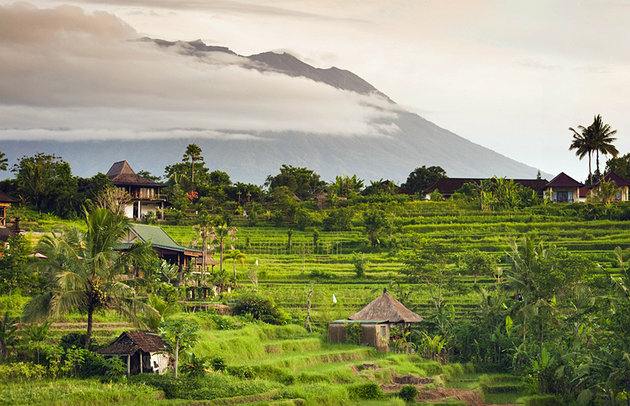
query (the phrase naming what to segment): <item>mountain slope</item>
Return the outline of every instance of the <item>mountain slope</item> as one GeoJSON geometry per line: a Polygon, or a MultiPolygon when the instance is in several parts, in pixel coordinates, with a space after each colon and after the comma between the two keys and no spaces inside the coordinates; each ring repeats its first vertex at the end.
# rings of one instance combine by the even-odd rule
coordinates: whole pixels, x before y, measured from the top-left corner
{"type": "MultiPolygon", "coordinates": [[[[144,169],[161,175],[165,165],[180,159],[186,145],[191,142],[198,143],[204,151],[205,159],[211,168],[226,170],[234,180],[261,183],[267,175],[277,172],[280,165],[284,163],[309,167],[316,170],[329,180],[340,174],[355,174],[366,179],[388,178],[400,182],[415,168],[422,165],[440,165],[453,177],[474,177],[501,176],[525,178],[534,178],[537,170],[465,139],[428,121],[413,113],[401,111],[394,118],[382,124],[398,126],[400,131],[384,137],[342,136],[333,134],[275,133],[270,132],[256,133],[261,140],[227,139],[180,139],[129,141],[84,141],[62,142],[40,141],[4,141],[2,148],[12,160],[22,155],[43,152],[58,154],[71,163],[75,172],[85,176],[106,171],[112,162],[127,159],[137,170],[144,169]]],[[[207,52],[221,52],[247,59],[252,62],[246,67],[263,71],[270,71],[296,77],[300,76],[341,89],[363,94],[376,94],[387,97],[363,79],[351,72],[334,67],[323,69],[314,67],[287,53],[266,52],[249,56],[241,56],[224,47],[209,46],[200,41],[184,43],[143,38],[142,41],[153,41],[159,46],[170,47],[176,44],[184,45],[190,55],[198,55],[207,52]]]]}

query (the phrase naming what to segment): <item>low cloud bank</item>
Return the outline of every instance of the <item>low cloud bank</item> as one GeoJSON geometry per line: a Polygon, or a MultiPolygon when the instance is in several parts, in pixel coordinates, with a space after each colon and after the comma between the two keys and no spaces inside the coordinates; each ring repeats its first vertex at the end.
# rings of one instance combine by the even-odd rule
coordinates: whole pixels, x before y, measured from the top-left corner
{"type": "Polygon", "coordinates": [[[252,62],[240,57],[221,53],[191,54],[186,44],[166,48],[138,39],[141,35],[115,15],[103,12],[87,13],[79,7],[65,6],[49,9],[40,9],[23,3],[0,7],[0,139],[53,139],[57,140],[100,139],[179,138],[200,137],[257,140],[259,132],[296,132],[344,135],[387,136],[397,128],[382,124],[395,115],[386,101],[376,96],[367,96],[340,90],[308,79],[245,68],[252,62]]]}

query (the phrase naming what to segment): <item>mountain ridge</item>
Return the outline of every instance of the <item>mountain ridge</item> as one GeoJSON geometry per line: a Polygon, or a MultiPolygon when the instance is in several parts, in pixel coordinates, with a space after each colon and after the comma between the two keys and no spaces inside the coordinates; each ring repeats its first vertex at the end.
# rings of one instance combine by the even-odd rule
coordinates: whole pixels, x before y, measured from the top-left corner
{"type": "MultiPolygon", "coordinates": [[[[378,137],[302,133],[293,131],[277,132],[255,132],[256,140],[238,139],[210,139],[206,138],[92,141],[3,141],[3,148],[10,158],[38,152],[56,153],[71,163],[76,173],[86,176],[105,171],[112,162],[127,159],[137,171],[143,169],[160,175],[168,162],[178,161],[188,143],[194,142],[200,145],[211,168],[226,170],[234,180],[262,183],[268,174],[276,173],[281,164],[307,166],[321,173],[324,179],[331,180],[338,174],[356,175],[366,179],[388,178],[402,183],[411,171],[422,165],[440,165],[452,177],[479,177],[502,176],[517,178],[534,178],[538,170],[464,138],[429,121],[416,114],[397,107],[395,117],[378,123],[400,129],[393,133],[378,137]],[[94,162],[95,154],[104,162],[94,162]],[[161,162],[156,162],[154,157],[160,157],[161,162]]],[[[294,77],[304,77],[343,90],[365,95],[376,94],[398,107],[396,103],[365,80],[352,72],[337,67],[317,68],[288,53],[265,52],[246,56],[240,55],[226,47],[206,44],[200,40],[186,42],[155,39],[144,37],[138,41],[152,42],[161,47],[180,45],[191,56],[218,51],[251,61],[242,67],[294,77]]]]}

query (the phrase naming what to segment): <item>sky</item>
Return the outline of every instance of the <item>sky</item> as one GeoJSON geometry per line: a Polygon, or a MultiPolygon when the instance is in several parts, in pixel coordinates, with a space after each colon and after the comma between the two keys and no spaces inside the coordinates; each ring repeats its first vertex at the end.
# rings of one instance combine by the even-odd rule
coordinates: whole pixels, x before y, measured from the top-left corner
{"type": "Polygon", "coordinates": [[[403,107],[464,137],[549,173],[564,171],[583,180],[588,163],[579,161],[567,148],[571,138],[567,127],[590,123],[596,113],[618,131],[618,149],[625,153],[630,149],[630,41],[626,32],[630,22],[630,1],[496,1],[302,0],[113,0],[0,2],[0,124],[0,139],[54,139],[183,136],[254,138],[257,130],[300,131],[378,136],[385,131],[374,123],[392,113],[379,98],[345,92],[309,81],[245,69],[243,58],[214,55],[196,59],[183,58],[179,50],[160,51],[131,39],[143,36],[173,40],[202,40],[208,44],[226,46],[242,55],[271,51],[288,52],[317,67],[336,66],[358,74],[403,107]]]}

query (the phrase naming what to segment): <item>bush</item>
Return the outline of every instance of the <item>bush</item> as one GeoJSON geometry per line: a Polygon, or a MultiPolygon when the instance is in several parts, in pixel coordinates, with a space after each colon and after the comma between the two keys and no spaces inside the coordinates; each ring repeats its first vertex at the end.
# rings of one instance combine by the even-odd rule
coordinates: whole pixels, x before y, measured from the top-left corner
{"type": "Polygon", "coordinates": [[[16,362],[18,363],[0,364],[0,382],[16,381],[23,382],[38,379],[43,379],[46,375],[46,368],[41,365],[23,362],[16,362]]]}
{"type": "Polygon", "coordinates": [[[126,367],[119,357],[106,358],[99,354],[84,350],[80,350],[85,352],[83,358],[83,362],[78,369],[78,376],[85,378],[97,376],[109,381],[116,381],[122,379],[126,373],[126,367]]]}
{"type": "Polygon", "coordinates": [[[374,400],[381,399],[384,395],[382,389],[376,383],[370,382],[371,383],[358,384],[350,386],[348,389],[349,394],[351,399],[358,400],[358,399],[365,400],[374,400]]]}
{"type": "Polygon", "coordinates": [[[250,315],[255,319],[271,324],[282,324],[286,321],[286,317],[275,304],[272,299],[253,293],[246,293],[236,298],[233,308],[233,313],[236,315],[250,315]]]}
{"type": "MultiPolygon", "coordinates": [[[[60,345],[64,350],[68,350],[72,347],[80,348],[84,348],[87,340],[87,335],[84,333],[68,333],[61,337],[60,341],[60,345]]],[[[94,345],[93,341],[91,345],[94,345]]]]}
{"type": "Polygon", "coordinates": [[[414,402],[418,394],[418,391],[416,387],[412,385],[404,385],[406,386],[402,387],[398,395],[399,397],[407,402],[414,402]]]}
{"type": "Polygon", "coordinates": [[[216,356],[211,359],[210,362],[211,367],[213,370],[221,372],[226,370],[226,363],[224,359],[222,357],[216,356]]]}
{"type": "Polygon", "coordinates": [[[248,366],[233,366],[231,367],[227,367],[226,369],[227,373],[233,376],[243,379],[253,379],[254,377],[254,372],[252,368],[248,366]]]}
{"type": "Polygon", "coordinates": [[[192,353],[188,362],[182,366],[181,371],[185,374],[191,376],[203,376],[205,373],[206,359],[202,357],[199,357],[192,353]]]}

